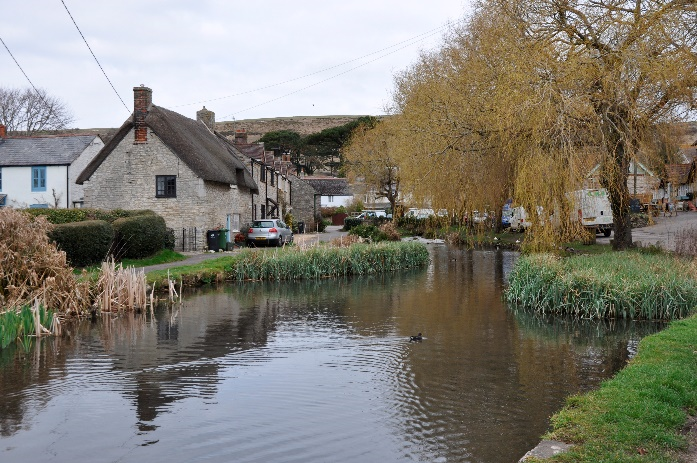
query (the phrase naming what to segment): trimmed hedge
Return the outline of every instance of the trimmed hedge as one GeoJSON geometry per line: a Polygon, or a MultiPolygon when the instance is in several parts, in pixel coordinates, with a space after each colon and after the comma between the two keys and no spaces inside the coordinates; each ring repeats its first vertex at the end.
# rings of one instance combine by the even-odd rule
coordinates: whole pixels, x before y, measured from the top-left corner
{"type": "Polygon", "coordinates": [[[363,222],[361,219],[348,217],[344,219],[344,228],[343,226],[344,231],[349,231],[353,228],[355,227],[363,224],[363,222]]]}
{"type": "Polygon", "coordinates": [[[55,242],[58,248],[66,253],[67,260],[75,267],[81,267],[100,262],[108,255],[114,235],[114,229],[110,223],[102,220],[92,220],[55,225],[48,238],[55,242]]]}
{"type": "Polygon", "coordinates": [[[23,210],[34,217],[43,216],[51,223],[56,224],[72,223],[76,222],[96,220],[102,220],[111,223],[120,218],[130,217],[142,215],[151,215],[155,213],[149,210],[125,210],[121,209],[107,210],[81,208],[65,209],[53,208],[41,209],[30,209],[23,210]]]}
{"type": "Polygon", "coordinates": [[[168,232],[163,218],[155,214],[151,214],[117,219],[113,224],[115,235],[114,245],[111,250],[117,259],[126,258],[132,258],[136,259],[151,256],[164,248],[168,241],[168,232]]]}

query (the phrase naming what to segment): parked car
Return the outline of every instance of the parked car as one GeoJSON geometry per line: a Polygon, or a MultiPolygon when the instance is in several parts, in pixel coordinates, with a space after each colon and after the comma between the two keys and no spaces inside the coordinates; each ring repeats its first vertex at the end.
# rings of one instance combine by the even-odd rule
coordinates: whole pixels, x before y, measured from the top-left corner
{"type": "Polygon", "coordinates": [[[251,225],[248,231],[247,240],[247,245],[251,247],[263,245],[270,246],[282,246],[293,242],[293,232],[284,222],[279,219],[263,219],[259,220],[255,220],[251,225]]]}

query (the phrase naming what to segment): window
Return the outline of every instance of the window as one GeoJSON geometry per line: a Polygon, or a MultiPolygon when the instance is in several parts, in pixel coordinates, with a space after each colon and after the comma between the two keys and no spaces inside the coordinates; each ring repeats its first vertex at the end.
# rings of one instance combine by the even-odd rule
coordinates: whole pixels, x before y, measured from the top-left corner
{"type": "Polygon", "coordinates": [[[2,168],[0,168],[0,191],[2,191],[2,168]]]}
{"type": "Polygon", "coordinates": [[[329,195],[327,198],[329,199],[327,200],[329,203],[333,203],[334,202],[334,198],[333,195],[329,195]]]}
{"type": "Polygon", "coordinates": [[[156,197],[161,198],[176,198],[176,176],[172,175],[157,175],[156,178],[156,197]]]}
{"type": "Polygon", "coordinates": [[[272,171],[270,175],[271,179],[271,186],[275,186],[275,176],[276,176],[275,172],[272,171]]]}
{"type": "Polygon", "coordinates": [[[261,217],[262,219],[266,218],[266,209],[265,205],[260,205],[261,212],[260,210],[261,217]]]}
{"type": "Polygon", "coordinates": [[[32,169],[32,186],[31,191],[35,192],[40,191],[46,191],[46,166],[33,166],[32,169]]]}
{"type": "Polygon", "coordinates": [[[261,165],[260,170],[260,181],[265,182],[266,180],[266,167],[263,165],[261,165]]]}
{"type": "Polygon", "coordinates": [[[46,203],[41,203],[37,204],[31,204],[29,207],[33,209],[44,209],[48,208],[48,204],[46,203]]]}

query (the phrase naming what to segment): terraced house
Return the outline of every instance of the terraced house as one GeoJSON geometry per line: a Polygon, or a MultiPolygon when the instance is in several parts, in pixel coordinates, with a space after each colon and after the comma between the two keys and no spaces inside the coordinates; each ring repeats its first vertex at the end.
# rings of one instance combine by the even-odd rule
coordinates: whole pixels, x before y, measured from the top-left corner
{"type": "Polygon", "coordinates": [[[83,202],[83,187],[75,183],[77,177],[85,167],[96,155],[105,144],[98,135],[70,135],[8,136],[4,125],[0,125],[0,207],[5,206],[20,208],[46,208],[51,207],[62,208],[79,207],[83,202]]]}
{"type": "Polygon", "coordinates": [[[134,88],[134,112],[78,177],[77,183],[84,186],[85,207],[108,209],[149,209],[162,216],[174,231],[177,249],[185,250],[204,249],[206,240],[206,231],[214,229],[227,229],[229,242],[232,233],[253,218],[252,197],[259,193],[259,188],[251,173],[239,159],[240,154],[229,140],[206,125],[203,120],[194,120],[152,103],[152,89],[143,86],[134,88]]]}

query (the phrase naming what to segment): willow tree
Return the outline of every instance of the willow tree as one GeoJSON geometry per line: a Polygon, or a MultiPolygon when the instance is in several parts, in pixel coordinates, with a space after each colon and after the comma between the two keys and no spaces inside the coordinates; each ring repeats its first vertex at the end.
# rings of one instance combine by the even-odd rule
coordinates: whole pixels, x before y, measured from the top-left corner
{"type": "Polygon", "coordinates": [[[543,205],[547,211],[560,209],[571,223],[568,192],[581,187],[583,178],[596,161],[601,165],[601,182],[609,191],[615,223],[615,249],[623,249],[632,245],[629,217],[628,165],[640,152],[649,155],[659,127],[683,118],[695,107],[697,19],[694,1],[588,0],[482,0],[470,20],[452,31],[439,51],[423,55],[415,65],[397,77],[393,111],[401,114],[404,155],[402,174],[405,189],[466,206],[491,201],[511,193],[527,206],[543,205]]]}
{"type": "Polygon", "coordinates": [[[400,152],[395,142],[399,139],[394,134],[394,119],[379,121],[373,120],[371,124],[361,124],[355,129],[343,151],[345,169],[351,182],[362,183],[367,192],[372,192],[376,197],[387,199],[390,203],[392,211],[396,210],[397,202],[400,198],[400,184],[401,180],[399,168],[400,152]]]}
{"type": "Polygon", "coordinates": [[[697,4],[694,0],[537,0],[527,1],[493,0],[491,4],[512,19],[517,19],[519,28],[535,42],[548,44],[559,70],[549,76],[555,79],[570,68],[578,70],[573,84],[566,89],[574,98],[592,109],[592,117],[584,116],[583,121],[599,135],[599,151],[601,155],[601,183],[609,192],[615,224],[614,248],[624,249],[632,245],[627,179],[630,160],[635,159],[640,151],[649,149],[661,124],[683,119],[697,103],[697,4]]]}

